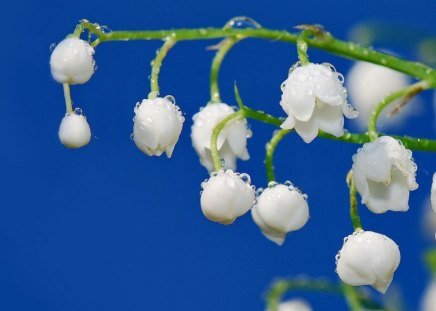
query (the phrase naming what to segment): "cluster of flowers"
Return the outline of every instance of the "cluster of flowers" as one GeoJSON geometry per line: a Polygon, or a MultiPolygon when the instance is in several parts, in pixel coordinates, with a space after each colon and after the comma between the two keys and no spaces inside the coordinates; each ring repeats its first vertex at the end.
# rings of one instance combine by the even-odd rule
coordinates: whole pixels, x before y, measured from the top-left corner
{"type": "MultiPolygon", "coordinates": [[[[225,169],[214,172],[210,142],[213,130],[218,123],[236,111],[226,103],[211,103],[194,115],[191,136],[194,147],[200,158],[200,162],[212,175],[202,183],[201,208],[206,218],[212,221],[224,224],[230,224],[250,210],[253,219],[267,238],[280,245],[284,242],[287,233],[300,229],[308,222],[309,210],[306,196],[289,182],[283,183],[271,182],[265,190],[260,189],[256,192],[248,175],[235,172],[237,158],[247,160],[249,156],[246,146],[250,133],[245,119],[229,122],[220,133],[217,145],[220,157],[224,160],[225,169]]],[[[330,64],[310,64],[294,67],[282,87],[283,94],[280,104],[288,116],[280,127],[284,129],[294,129],[307,144],[317,137],[320,130],[338,137],[344,135],[344,117],[355,118],[359,114],[347,102],[347,92],[343,85],[343,77],[330,64]]],[[[353,176],[356,188],[366,206],[375,213],[383,213],[387,211],[408,211],[409,191],[418,187],[415,180],[416,168],[410,152],[398,141],[386,135],[362,146],[353,157],[353,176]]],[[[382,294],[386,291],[400,262],[400,253],[397,244],[382,234],[358,229],[347,237],[336,258],[337,272],[344,282],[351,285],[371,285],[382,294]]],[[[134,112],[133,140],[139,149],[147,155],[160,155],[164,152],[170,157],[181,132],[184,121],[181,111],[171,96],[145,99],[136,105],[134,112]]],[[[81,84],[89,80],[94,71],[93,49],[87,42],[75,37],[69,37],[58,44],[52,54],[50,62],[53,78],[60,83],[81,84]]],[[[63,118],[59,131],[60,140],[66,147],[77,148],[86,145],[90,139],[90,128],[84,116],[71,111],[63,118]]]]}

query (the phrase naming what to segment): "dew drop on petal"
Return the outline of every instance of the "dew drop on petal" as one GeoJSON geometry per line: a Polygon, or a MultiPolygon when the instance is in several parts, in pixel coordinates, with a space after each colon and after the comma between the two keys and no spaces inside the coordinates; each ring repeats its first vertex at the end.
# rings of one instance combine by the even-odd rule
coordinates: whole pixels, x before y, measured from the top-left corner
{"type": "Polygon", "coordinates": [[[83,115],[83,110],[80,108],[75,108],[74,110],[74,114],[79,115],[83,115]]]}
{"type": "Polygon", "coordinates": [[[52,43],[51,45],[50,43],[49,50],[50,48],[50,52],[54,52],[53,51],[55,48],[57,44],[56,43],[52,43]]]}
{"type": "Polygon", "coordinates": [[[242,180],[243,181],[246,183],[251,183],[251,179],[249,175],[245,173],[240,174],[239,176],[242,180]]]}

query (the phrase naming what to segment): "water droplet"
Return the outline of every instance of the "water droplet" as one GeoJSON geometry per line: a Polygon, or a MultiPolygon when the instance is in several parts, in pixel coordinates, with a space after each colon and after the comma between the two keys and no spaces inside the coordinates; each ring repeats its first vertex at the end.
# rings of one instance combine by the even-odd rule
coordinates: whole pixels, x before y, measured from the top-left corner
{"type": "Polygon", "coordinates": [[[132,132],[130,135],[130,140],[134,141],[132,140],[134,140],[134,135],[132,132]]]}
{"type": "Polygon", "coordinates": [[[83,115],[83,112],[81,108],[75,108],[74,110],[74,114],[79,115],[83,115]]]}
{"type": "Polygon", "coordinates": [[[337,73],[337,76],[341,83],[343,84],[345,80],[344,76],[340,73],[337,73]]]}
{"type": "Polygon", "coordinates": [[[225,24],[223,28],[226,29],[230,28],[237,29],[254,29],[263,27],[258,23],[258,22],[253,19],[249,17],[243,16],[238,16],[231,19],[225,24]]]}
{"type": "Polygon", "coordinates": [[[255,193],[256,196],[260,196],[264,191],[264,189],[262,188],[258,188],[255,193]]]}
{"type": "Polygon", "coordinates": [[[165,95],[165,99],[169,100],[174,106],[176,104],[176,102],[175,98],[171,95],[167,95],[166,97],[165,95]]]}
{"type": "Polygon", "coordinates": [[[246,138],[251,138],[253,136],[253,132],[249,129],[247,129],[246,134],[246,138]]]}
{"type": "Polygon", "coordinates": [[[288,74],[289,75],[297,68],[302,64],[298,61],[294,63],[290,68],[288,74]]]}
{"type": "Polygon", "coordinates": [[[240,174],[239,176],[242,180],[243,181],[246,183],[250,184],[251,183],[251,179],[249,175],[245,173],[240,174]]]}
{"type": "Polygon", "coordinates": [[[268,183],[268,188],[272,188],[278,185],[279,184],[275,181],[271,181],[269,182],[268,183]]]}
{"type": "Polygon", "coordinates": [[[284,185],[287,186],[293,186],[293,183],[290,181],[288,180],[284,182],[284,185]]]}
{"type": "Polygon", "coordinates": [[[51,45],[50,43],[49,50],[50,48],[50,52],[54,52],[53,51],[55,48],[57,44],[56,43],[52,43],[51,45]]]}
{"type": "Polygon", "coordinates": [[[99,27],[102,32],[106,34],[110,33],[113,31],[107,26],[104,25],[99,27]]]}
{"type": "Polygon", "coordinates": [[[336,72],[336,68],[330,63],[324,62],[326,63],[323,63],[321,64],[329,68],[332,72],[336,72]]]}

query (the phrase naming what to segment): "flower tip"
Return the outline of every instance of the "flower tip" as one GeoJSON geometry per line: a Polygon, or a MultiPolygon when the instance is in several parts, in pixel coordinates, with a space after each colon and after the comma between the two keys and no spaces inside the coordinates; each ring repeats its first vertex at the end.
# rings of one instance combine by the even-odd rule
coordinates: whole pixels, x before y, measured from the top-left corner
{"type": "Polygon", "coordinates": [[[85,146],[89,143],[91,136],[91,131],[88,123],[86,119],[83,115],[79,115],[73,112],[65,115],[61,122],[58,133],[59,138],[62,144],[66,147],[72,149],[76,149],[85,146]]]}

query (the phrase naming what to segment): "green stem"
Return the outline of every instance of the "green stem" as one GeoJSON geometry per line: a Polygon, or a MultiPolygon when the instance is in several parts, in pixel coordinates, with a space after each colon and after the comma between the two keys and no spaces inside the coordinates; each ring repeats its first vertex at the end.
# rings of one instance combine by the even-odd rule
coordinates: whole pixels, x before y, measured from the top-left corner
{"type": "Polygon", "coordinates": [[[296,43],[297,47],[297,52],[299,60],[301,64],[301,65],[305,65],[309,64],[309,60],[307,52],[308,48],[307,40],[309,35],[311,34],[311,31],[307,30],[303,30],[299,36],[296,43]]]}
{"type": "Polygon", "coordinates": [[[65,101],[66,107],[66,113],[73,113],[72,105],[72,101],[70,91],[70,85],[67,83],[63,83],[63,88],[65,101]]]}
{"type": "Polygon", "coordinates": [[[210,89],[211,103],[218,103],[222,102],[220,96],[218,80],[218,76],[221,65],[224,58],[227,54],[230,49],[238,42],[243,38],[228,37],[219,44],[219,48],[212,62],[210,74],[210,89]]]}
{"type": "Polygon", "coordinates": [[[293,130],[286,130],[282,129],[275,132],[274,133],[270,141],[266,145],[265,167],[266,168],[267,180],[268,182],[277,180],[275,178],[273,159],[274,153],[278,144],[283,138],[285,136],[293,130]]]}
{"type": "Polygon", "coordinates": [[[158,78],[163,59],[164,59],[170,49],[175,45],[177,41],[174,37],[171,36],[167,38],[162,46],[159,50],[157,54],[155,59],[151,62],[152,67],[151,74],[150,82],[151,92],[150,91],[151,97],[158,95],[160,90],[159,89],[158,78]]]}
{"type": "Polygon", "coordinates": [[[351,311],[362,311],[362,307],[360,303],[359,295],[355,288],[351,286],[344,283],[342,283],[342,289],[347,303],[351,311]]]}
{"type": "Polygon", "coordinates": [[[376,128],[377,121],[382,111],[390,104],[394,101],[400,98],[405,98],[406,101],[410,100],[414,96],[424,90],[430,88],[426,81],[421,81],[402,89],[397,91],[390,94],[379,103],[375,108],[372,113],[368,123],[368,133],[371,141],[375,140],[379,135],[376,128]]]}
{"type": "Polygon", "coordinates": [[[357,205],[356,190],[352,171],[351,169],[347,175],[346,180],[349,188],[350,206],[350,216],[354,230],[355,231],[359,231],[363,229],[358,212],[357,205]]]}
{"type": "Polygon", "coordinates": [[[215,169],[215,171],[218,171],[222,169],[222,165],[218,150],[218,138],[220,133],[227,124],[232,121],[235,120],[244,118],[244,112],[241,110],[238,111],[229,115],[218,123],[214,128],[212,133],[211,140],[211,152],[215,169]]]}
{"type": "MultiPolygon", "coordinates": [[[[227,28],[207,28],[146,31],[114,31],[106,33],[98,30],[96,25],[86,21],[81,21],[83,29],[87,29],[97,35],[98,39],[92,43],[96,47],[99,43],[111,41],[143,40],[164,39],[172,36],[179,41],[186,40],[197,40],[239,36],[266,39],[283,42],[294,43],[298,40],[298,35],[287,31],[283,31],[264,28],[241,29],[227,28]]],[[[391,55],[376,51],[370,48],[362,47],[353,43],[336,39],[329,33],[324,31],[306,41],[309,46],[351,59],[365,61],[381,65],[402,72],[418,79],[428,81],[431,87],[436,87],[436,71],[432,68],[416,62],[407,61],[391,55]]]]}

